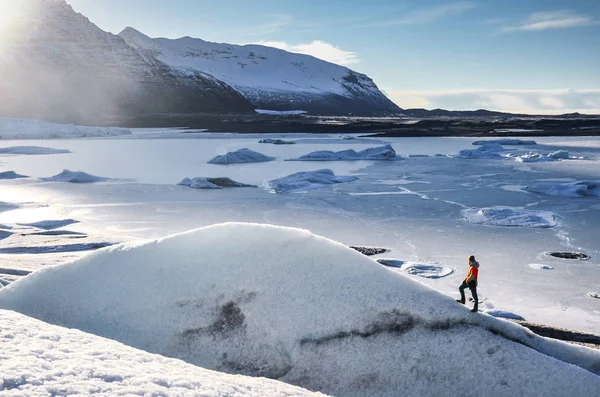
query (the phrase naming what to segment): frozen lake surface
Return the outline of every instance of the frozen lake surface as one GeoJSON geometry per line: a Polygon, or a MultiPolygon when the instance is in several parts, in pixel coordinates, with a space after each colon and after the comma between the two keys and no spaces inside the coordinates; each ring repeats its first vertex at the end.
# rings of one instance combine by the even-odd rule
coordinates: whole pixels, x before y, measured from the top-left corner
{"type": "Polygon", "coordinates": [[[72,248],[163,236],[207,225],[231,221],[257,222],[304,228],[345,244],[388,248],[390,252],[372,258],[390,259],[453,270],[433,279],[417,271],[402,273],[458,298],[457,288],[466,273],[468,255],[475,255],[481,264],[479,284],[480,309],[512,312],[531,321],[595,332],[600,330],[600,302],[587,294],[600,291],[600,196],[564,197],[522,190],[530,184],[545,182],[563,183],[600,180],[600,138],[536,138],[538,145],[513,147],[517,150],[553,152],[563,149],[579,159],[524,164],[510,159],[466,159],[447,157],[465,149],[475,149],[474,138],[433,138],[345,139],[336,135],[313,135],[161,134],[157,130],[131,136],[101,139],[1,141],[0,148],[31,146],[67,150],[71,153],[28,155],[0,154],[0,172],[13,171],[31,178],[0,181],[0,247],[9,249],[0,254],[0,280],[11,281],[39,267],[64,262],[84,254],[72,248]],[[275,194],[267,186],[268,181],[299,172],[314,171],[328,167],[338,176],[357,176],[358,180],[304,192],[275,194]],[[317,151],[362,150],[390,143],[402,161],[352,161],[302,162],[284,161],[317,151]],[[225,177],[260,188],[200,190],[175,185],[185,177],[225,177]],[[212,157],[246,148],[277,159],[266,163],[218,165],[206,164],[212,157]],[[80,184],[41,181],[66,169],[112,179],[102,183],[80,184]],[[47,231],[31,226],[42,221],[58,221],[68,219],[79,222],[47,231]],[[549,257],[547,252],[583,252],[591,257],[585,261],[549,257]],[[258,144],[260,138],[282,138],[298,142],[294,145],[258,144]],[[477,222],[470,222],[466,214],[476,214],[477,222]]]}

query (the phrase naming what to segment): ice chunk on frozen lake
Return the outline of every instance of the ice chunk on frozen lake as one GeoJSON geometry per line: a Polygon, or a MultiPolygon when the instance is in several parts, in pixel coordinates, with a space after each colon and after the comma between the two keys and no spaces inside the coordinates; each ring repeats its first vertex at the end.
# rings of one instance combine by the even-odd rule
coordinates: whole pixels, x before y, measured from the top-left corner
{"type": "Polygon", "coordinates": [[[461,150],[456,157],[462,158],[485,159],[500,159],[505,158],[506,149],[499,144],[495,143],[485,143],[475,149],[469,149],[461,150]]]}
{"type": "Polygon", "coordinates": [[[474,208],[463,210],[463,215],[469,222],[491,226],[513,227],[536,228],[547,228],[557,226],[554,213],[547,211],[532,210],[520,208],[497,206],[499,207],[479,208],[481,209],[474,208]]]}
{"type": "Polygon", "coordinates": [[[46,181],[62,182],[77,183],[90,183],[106,181],[110,180],[110,178],[96,176],[80,171],[76,171],[64,170],[60,173],[52,177],[42,178],[39,179],[46,181]]]}
{"type": "Polygon", "coordinates": [[[10,179],[27,178],[27,176],[18,174],[14,171],[6,171],[4,172],[0,172],[0,180],[6,179],[10,179]]]}
{"type": "Polygon", "coordinates": [[[58,149],[46,147],[30,146],[14,146],[12,147],[8,147],[0,148],[0,154],[25,155],[38,155],[59,154],[72,153],[68,150],[64,149],[58,149]]]}
{"type": "Polygon", "coordinates": [[[277,110],[259,109],[255,109],[255,112],[259,114],[270,115],[300,115],[308,113],[307,111],[303,110],[291,110],[283,111],[277,110]]]}
{"type": "Polygon", "coordinates": [[[128,128],[113,127],[81,126],[70,124],[61,124],[32,119],[14,118],[0,118],[0,139],[43,139],[66,138],[97,137],[118,136],[132,134],[128,128]]]}
{"type": "Polygon", "coordinates": [[[476,141],[471,144],[474,145],[478,145],[476,146],[483,145],[495,144],[504,145],[537,145],[536,141],[532,140],[510,139],[506,138],[508,139],[502,139],[482,140],[476,141]]]}
{"type": "Polygon", "coordinates": [[[369,160],[396,160],[398,156],[391,145],[387,144],[379,147],[370,148],[357,152],[355,150],[351,149],[336,152],[330,151],[316,151],[299,157],[294,159],[288,159],[288,161],[346,161],[369,160]]]}
{"type": "Polygon", "coordinates": [[[565,150],[560,150],[546,154],[535,152],[530,152],[523,154],[514,153],[508,156],[513,158],[519,162],[540,162],[559,161],[565,159],[569,159],[569,152],[565,150]]]}
{"type": "Polygon", "coordinates": [[[280,139],[264,138],[266,139],[263,139],[259,140],[259,143],[268,143],[277,145],[296,144],[296,142],[294,141],[288,141],[280,139]]]}
{"type": "Polygon", "coordinates": [[[487,314],[494,317],[504,318],[518,320],[524,321],[526,319],[521,316],[512,312],[508,311],[501,310],[495,309],[486,309],[488,310],[483,310],[483,313],[487,314]]]}
{"type": "MultiPolygon", "coordinates": [[[[536,336],[519,325],[473,313],[444,294],[389,270],[342,244],[303,230],[265,225],[232,223],[207,227],[161,239],[129,243],[100,250],[76,261],[37,271],[0,290],[0,307],[66,327],[75,328],[139,348],[177,358],[205,368],[272,378],[338,396],[369,396],[426,395],[460,395],[466,384],[473,395],[505,395],[507,385],[534,395],[593,395],[600,387],[600,352],[536,336]],[[456,356],[477,364],[477,375],[456,366],[456,356]]],[[[43,354],[45,348],[30,357],[56,357],[43,354]]],[[[7,327],[2,321],[5,336],[7,327]]]]}
{"type": "Polygon", "coordinates": [[[388,267],[398,268],[409,274],[432,279],[443,278],[453,273],[453,269],[436,264],[426,264],[390,259],[382,258],[376,261],[388,267]]]}
{"type": "Polygon", "coordinates": [[[571,197],[600,196],[600,181],[579,181],[575,182],[564,183],[550,182],[537,182],[526,187],[526,190],[534,192],[541,193],[553,196],[571,197]]]}
{"type": "Polygon", "coordinates": [[[208,161],[209,164],[227,164],[248,163],[267,162],[275,160],[275,157],[271,157],[251,150],[246,148],[244,148],[234,152],[230,152],[224,155],[219,155],[208,161]]]}
{"type": "Polygon", "coordinates": [[[553,268],[553,267],[548,265],[542,264],[529,264],[529,267],[533,269],[540,270],[552,270],[553,268]]]}
{"type": "Polygon", "coordinates": [[[239,182],[235,181],[229,178],[223,177],[198,177],[194,178],[184,178],[178,185],[186,186],[197,189],[220,189],[226,187],[258,187],[255,185],[246,184],[239,182]]]}
{"type": "Polygon", "coordinates": [[[276,179],[268,182],[268,185],[277,192],[281,193],[295,191],[317,189],[329,185],[350,182],[358,180],[358,177],[352,176],[336,176],[332,170],[328,169],[315,170],[317,171],[301,172],[295,173],[282,178],[276,179]]]}

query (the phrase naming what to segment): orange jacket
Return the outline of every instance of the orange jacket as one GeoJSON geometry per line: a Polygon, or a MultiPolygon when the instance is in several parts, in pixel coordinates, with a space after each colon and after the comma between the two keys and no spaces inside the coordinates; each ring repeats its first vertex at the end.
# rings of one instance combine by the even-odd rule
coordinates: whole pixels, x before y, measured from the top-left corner
{"type": "Polygon", "coordinates": [[[470,282],[473,280],[477,280],[478,276],[478,270],[479,264],[476,262],[470,264],[468,271],[468,273],[464,281],[468,284],[470,282]]]}

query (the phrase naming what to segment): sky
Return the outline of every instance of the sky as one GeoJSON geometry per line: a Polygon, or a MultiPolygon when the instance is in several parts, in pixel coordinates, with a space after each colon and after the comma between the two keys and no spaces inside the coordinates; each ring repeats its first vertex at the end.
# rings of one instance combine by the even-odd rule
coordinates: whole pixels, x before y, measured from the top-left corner
{"type": "Polygon", "coordinates": [[[338,0],[66,0],[78,11],[105,30],[116,34],[129,25],[151,37],[179,38],[186,35],[210,41],[239,44],[260,43],[312,55],[369,75],[382,91],[402,108],[488,109],[532,113],[563,113],[573,111],[600,114],[600,0],[460,0],[454,1],[338,0]]]}

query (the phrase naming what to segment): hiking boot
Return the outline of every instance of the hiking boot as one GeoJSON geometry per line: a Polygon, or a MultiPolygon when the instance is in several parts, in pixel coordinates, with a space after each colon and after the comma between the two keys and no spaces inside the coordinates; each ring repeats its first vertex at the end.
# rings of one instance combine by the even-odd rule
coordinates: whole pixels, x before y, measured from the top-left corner
{"type": "Polygon", "coordinates": [[[465,300],[461,299],[457,299],[456,301],[462,304],[465,304],[465,300]]]}
{"type": "Polygon", "coordinates": [[[475,306],[472,310],[471,308],[471,312],[477,312],[478,310],[477,306],[476,308],[475,306]]]}

